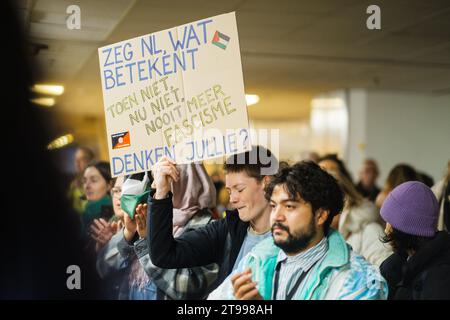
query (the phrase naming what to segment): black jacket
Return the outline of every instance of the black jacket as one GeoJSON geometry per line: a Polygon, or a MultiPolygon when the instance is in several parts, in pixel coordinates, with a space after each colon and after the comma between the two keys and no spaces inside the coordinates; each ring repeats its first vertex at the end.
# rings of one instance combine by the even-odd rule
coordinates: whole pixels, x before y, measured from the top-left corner
{"type": "Polygon", "coordinates": [[[383,276],[387,281],[389,286],[389,299],[402,300],[446,299],[450,299],[450,235],[445,232],[438,232],[434,238],[422,246],[412,257],[407,260],[396,253],[392,255],[381,264],[380,269],[383,276]]]}
{"type": "Polygon", "coordinates": [[[366,189],[362,184],[360,181],[356,186],[357,191],[359,191],[362,196],[363,194],[363,197],[367,198],[374,203],[380,191],[380,189],[375,185],[370,189],[366,189]]]}
{"type": "Polygon", "coordinates": [[[150,256],[154,265],[163,268],[188,268],[207,265],[213,263],[217,263],[220,269],[216,282],[209,288],[208,293],[215,289],[218,285],[222,283],[231,272],[243,242],[247,234],[247,230],[249,223],[240,220],[237,210],[227,211],[226,218],[214,221],[203,227],[185,232],[175,239],[172,232],[173,226],[172,222],[173,216],[172,194],[170,192],[168,197],[164,199],[158,200],[149,197],[148,206],[148,234],[147,239],[150,250],[150,256]]]}

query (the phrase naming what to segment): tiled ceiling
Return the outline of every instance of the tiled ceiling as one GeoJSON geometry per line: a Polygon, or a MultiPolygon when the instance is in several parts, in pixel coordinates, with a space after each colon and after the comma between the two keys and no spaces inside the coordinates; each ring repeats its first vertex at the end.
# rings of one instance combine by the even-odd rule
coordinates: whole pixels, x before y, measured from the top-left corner
{"type": "Polygon", "coordinates": [[[33,42],[47,45],[49,49],[44,49],[36,56],[40,66],[39,80],[65,83],[67,91],[58,101],[58,108],[67,111],[101,116],[103,111],[97,52],[96,47],[164,29],[210,16],[236,10],[246,91],[257,93],[261,96],[260,104],[249,108],[250,116],[256,119],[287,119],[306,117],[309,111],[308,97],[325,90],[356,87],[424,91],[437,94],[450,93],[450,0],[378,0],[374,1],[348,0],[232,0],[224,1],[202,0],[176,0],[138,1],[115,0],[83,1],[38,0],[34,1],[21,1],[22,14],[27,25],[33,42]],[[66,7],[71,4],[78,4],[81,8],[82,30],[68,30],[65,25],[66,7]],[[380,5],[382,30],[367,30],[366,25],[366,8],[371,4],[380,5]]]}
{"type": "Polygon", "coordinates": [[[32,43],[47,46],[46,50],[42,48],[36,56],[36,62],[39,67],[38,76],[41,80],[57,82],[65,82],[73,78],[81,69],[86,61],[95,53],[99,43],[106,41],[115,28],[131,7],[134,2],[126,0],[120,0],[110,1],[106,0],[88,1],[42,0],[24,0],[18,2],[32,43]],[[77,3],[81,8],[81,30],[68,30],[66,23],[66,7],[77,3]]]}

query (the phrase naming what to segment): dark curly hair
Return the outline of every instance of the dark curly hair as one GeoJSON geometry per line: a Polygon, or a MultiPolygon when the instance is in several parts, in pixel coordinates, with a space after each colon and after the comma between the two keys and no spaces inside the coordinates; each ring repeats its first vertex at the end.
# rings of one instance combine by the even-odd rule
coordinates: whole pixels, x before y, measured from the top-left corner
{"type": "Polygon", "coordinates": [[[286,190],[293,199],[300,197],[312,206],[312,210],[314,214],[320,209],[329,211],[329,215],[324,225],[324,234],[327,235],[329,228],[334,216],[340,213],[343,208],[343,201],[344,195],[335,178],[322,169],[316,164],[310,161],[303,161],[295,164],[293,166],[281,168],[279,172],[275,175],[270,183],[266,188],[265,193],[266,198],[270,201],[275,186],[280,185],[284,185],[286,190]]]}
{"type": "Polygon", "coordinates": [[[390,234],[386,234],[380,238],[381,242],[385,243],[390,244],[393,250],[399,254],[404,257],[408,256],[408,250],[417,251],[426,243],[433,237],[424,237],[412,235],[405,233],[394,228],[393,229],[390,234]]]}

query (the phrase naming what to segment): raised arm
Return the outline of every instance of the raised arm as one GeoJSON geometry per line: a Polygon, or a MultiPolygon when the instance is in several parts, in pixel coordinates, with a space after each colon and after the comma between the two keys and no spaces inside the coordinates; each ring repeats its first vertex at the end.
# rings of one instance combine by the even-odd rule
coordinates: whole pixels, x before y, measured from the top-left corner
{"type": "Polygon", "coordinates": [[[152,185],[155,189],[148,201],[148,208],[147,212],[149,224],[147,231],[147,239],[150,250],[151,261],[157,266],[164,268],[186,268],[202,266],[217,262],[218,258],[218,252],[222,252],[222,247],[224,246],[226,234],[225,221],[217,221],[209,224],[204,227],[186,232],[176,239],[173,236],[173,212],[172,195],[170,191],[171,181],[178,181],[179,177],[179,173],[174,161],[167,157],[163,157],[153,168],[153,174],[154,180],[152,185]]]}
{"type": "Polygon", "coordinates": [[[188,268],[206,265],[219,262],[219,252],[222,252],[226,237],[226,223],[225,219],[214,221],[202,227],[185,232],[175,239],[173,236],[173,214],[172,197],[169,193],[167,198],[158,200],[150,197],[147,212],[149,224],[147,228],[147,243],[150,250],[150,254],[151,260],[156,266],[164,268],[188,268]]]}

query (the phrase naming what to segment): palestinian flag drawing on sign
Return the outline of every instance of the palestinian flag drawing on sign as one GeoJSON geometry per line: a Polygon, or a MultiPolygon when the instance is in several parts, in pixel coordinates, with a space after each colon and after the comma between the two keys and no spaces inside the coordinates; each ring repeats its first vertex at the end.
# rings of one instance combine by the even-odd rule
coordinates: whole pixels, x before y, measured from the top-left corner
{"type": "Polygon", "coordinates": [[[213,44],[225,50],[230,38],[224,34],[218,31],[216,31],[213,38],[212,43],[213,44]]]}

